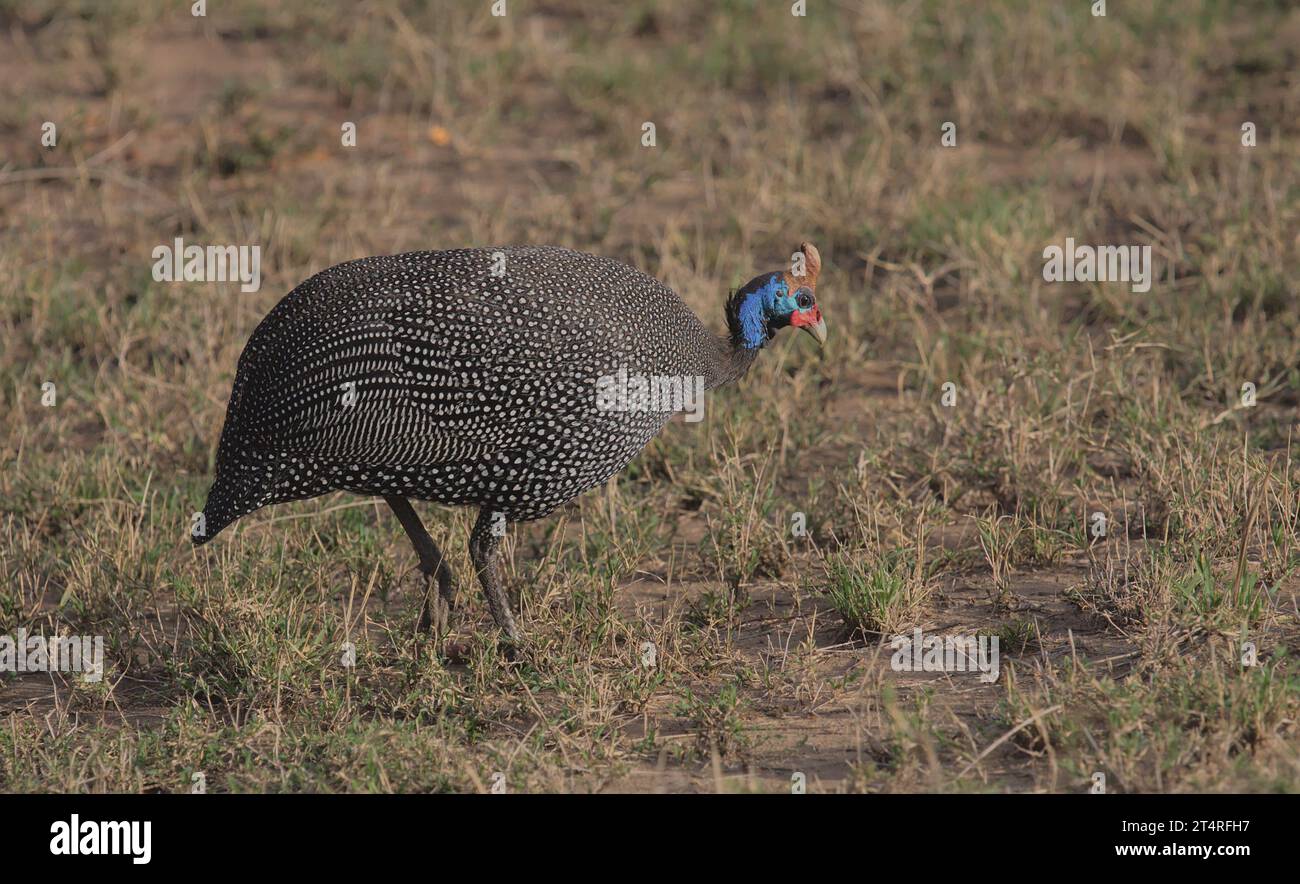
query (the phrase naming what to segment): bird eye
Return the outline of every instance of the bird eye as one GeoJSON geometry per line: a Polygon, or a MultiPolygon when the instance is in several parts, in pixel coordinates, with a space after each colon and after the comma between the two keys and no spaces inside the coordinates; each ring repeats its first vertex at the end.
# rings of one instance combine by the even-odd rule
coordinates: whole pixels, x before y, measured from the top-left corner
{"type": "Polygon", "coordinates": [[[807,309],[812,306],[813,300],[810,294],[806,291],[801,291],[798,295],[796,299],[797,306],[801,309],[807,309]]]}

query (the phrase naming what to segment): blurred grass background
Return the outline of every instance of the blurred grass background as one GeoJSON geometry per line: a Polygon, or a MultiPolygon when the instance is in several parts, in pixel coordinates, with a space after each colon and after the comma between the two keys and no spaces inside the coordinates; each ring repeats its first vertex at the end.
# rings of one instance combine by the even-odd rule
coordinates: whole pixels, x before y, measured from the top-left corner
{"type": "Polygon", "coordinates": [[[0,633],[22,628],[106,634],[112,675],[102,687],[0,675],[0,786],[13,789],[185,790],[199,769],[214,789],[483,789],[500,770],[515,789],[782,789],[796,769],[817,789],[1084,789],[1097,769],[1119,790],[1296,788],[1295,535],[1300,502],[1290,443],[1300,391],[1295,283],[1300,239],[1299,11],[1285,2],[1112,2],[1102,18],[1086,2],[814,1],[796,18],[787,2],[509,2],[502,18],[485,2],[214,3],[197,19],[186,2],[0,2],[0,533],[0,633]],[[784,263],[801,238],[817,243],[827,267],[818,291],[832,336],[825,358],[783,335],[743,385],[711,400],[704,425],[672,425],[612,487],[512,536],[511,583],[539,652],[519,668],[497,660],[464,555],[465,514],[431,509],[431,529],[460,565],[462,630],[480,643],[470,665],[443,665],[410,636],[419,590],[397,525],[368,502],[332,497],[251,516],[210,555],[191,552],[185,534],[205,490],[236,359],[257,320],[302,278],[339,261],[372,254],[486,244],[555,243],[623,259],[666,281],[717,329],[727,288],[784,263]],[[898,624],[998,632],[1016,662],[996,686],[899,677],[871,632],[898,624]],[[1085,243],[1151,245],[1159,278],[1146,295],[1121,284],[1045,284],[1041,249],[1068,236],[1085,243]],[[180,235],[189,243],[261,245],[263,287],[154,282],[151,251],[180,235]],[[984,748],[1043,709],[1060,708],[992,754],[984,748]],[[1257,644],[1264,665],[1242,670],[1241,642],[1257,644]],[[1091,538],[1085,519],[1101,510],[1113,528],[1091,538]],[[342,642],[358,644],[357,668],[339,667],[342,642]],[[807,514],[812,536],[791,536],[791,513],[807,514]],[[658,647],[658,668],[640,665],[644,641],[658,647]],[[1259,405],[1240,407],[1244,382],[1258,387],[1259,405]],[[955,409],[938,404],[946,382],[959,391],[955,409]],[[57,125],[57,147],[41,145],[43,122],[57,125]],[[943,123],[956,123],[957,146],[940,145],[943,123]],[[55,383],[58,405],[41,406],[42,383],[55,383]],[[357,147],[339,143],[346,122],[356,123],[357,147]],[[656,124],[656,147],[641,146],[644,122],[656,124]]]}

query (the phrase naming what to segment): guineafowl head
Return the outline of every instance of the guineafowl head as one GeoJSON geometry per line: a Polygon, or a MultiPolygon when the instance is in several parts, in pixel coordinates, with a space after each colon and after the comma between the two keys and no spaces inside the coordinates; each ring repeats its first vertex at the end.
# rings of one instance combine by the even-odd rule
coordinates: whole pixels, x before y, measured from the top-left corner
{"type": "Polygon", "coordinates": [[[816,299],[816,282],[821,266],[819,253],[811,243],[804,242],[794,254],[789,269],[763,274],[751,280],[729,298],[726,309],[728,325],[733,345],[739,348],[752,349],[763,347],[782,327],[791,326],[805,330],[824,346],[826,338],[826,326],[816,299]]]}

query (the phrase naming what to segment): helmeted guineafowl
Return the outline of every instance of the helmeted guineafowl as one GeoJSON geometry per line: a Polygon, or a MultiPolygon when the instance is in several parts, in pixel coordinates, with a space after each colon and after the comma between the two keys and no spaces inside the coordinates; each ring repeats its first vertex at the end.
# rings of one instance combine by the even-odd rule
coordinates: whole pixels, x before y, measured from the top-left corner
{"type": "Polygon", "coordinates": [[[554,246],[420,252],[350,261],[320,272],[289,292],[255,329],[240,358],[216,457],[216,477],[191,536],[195,544],[205,543],[236,519],[259,508],[339,490],[385,497],[413,543],[426,583],[421,630],[447,615],[453,591],[451,570],[408,501],[412,498],[481,508],[468,546],[495,622],[513,644],[519,636],[497,572],[498,548],[506,523],[539,518],[620,471],[682,406],[646,394],[646,384],[621,397],[605,396],[611,378],[672,379],[708,390],[741,377],[775,332],[786,325],[800,326],[824,344],[826,331],[814,293],[821,257],[805,242],[787,270],[755,277],[726,302],[727,336],[712,334],[671,289],[624,263],[554,246]]]}

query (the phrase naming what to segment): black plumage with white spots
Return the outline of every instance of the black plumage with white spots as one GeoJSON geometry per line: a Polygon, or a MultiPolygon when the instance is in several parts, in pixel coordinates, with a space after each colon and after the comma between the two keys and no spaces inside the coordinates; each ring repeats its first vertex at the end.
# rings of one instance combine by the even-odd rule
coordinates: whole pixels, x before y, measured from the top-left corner
{"type": "Polygon", "coordinates": [[[556,247],[483,248],[408,253],[346,262],[314,275],[289,293],[257,326],[241,355],[217,452],[216,477],[192,540],[203,544],[240,516],[271,504],[313,497],[333,490],[481,507],[484,514],[510,522],[538,518],[617,473],[660,431],[672,413],[653,410],[608,410],[597,407],[597,380],[620,371],[658,376],[701,377],[708,390],[742,375],[769,335],[784,324],[803,324],[824,340],[820,311],[788,291],[796,316],[774,315],[757,342],[739,320],[747,288],[767,304],[778,276],[810,294],[820,265],[815,248],[803,245],[810,266],[802,278],[779,272],[758,277],[727,303],[728,335],[711,333],[671,289],[622,262],[556,247]]]}

